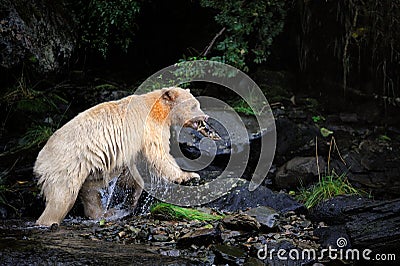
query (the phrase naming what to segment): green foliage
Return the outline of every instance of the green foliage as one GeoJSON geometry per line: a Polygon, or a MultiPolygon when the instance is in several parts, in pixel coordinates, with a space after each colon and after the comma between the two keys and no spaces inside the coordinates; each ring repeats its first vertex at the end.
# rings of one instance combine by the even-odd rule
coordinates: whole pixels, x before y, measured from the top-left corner
{"type": "Polygon", "coordinates": [[[77,8],[77,17],[81,26],[81,37],[84,44],[100,53],[105,58],[110,46],[111,45],[115,45],[125,51],[127,50],[132,41],[137,26],[135,20],[140,10],[139,0],[92,0],[90,1],[79,1],[77,8]]]}
{"type": "Polygon", "coordinates": [[[23,135],[19,141],[18,145],[5,152],[1,153],[0,152],[0,157],[8,155],[13,154],[33,148],[38,147],[42,144],[46,142],[54,132],[54,128],[48,125],[37,125],[28,129],[24,135],[23,135]]]}
{"type": "Polygon", "coordinates": [[[25,147],[23,148],[28,149],[32,147],[37,147],[47,141],[54,132],[53,128],[51,126],[45,125],[37,125],[30,128],[29,128],[20,141],[20,146],[25,147]]]}
{"type": "Polygon", "coordinates": [[[255,115],[255,114],[252,108],[248,105],[246,101],[242,99],[239,100],[233,103],[233,109],[238,112],[248,115],[255,115]]]}
{"type": "Polygon", "coordinates": [[[315,206],[324,200],[340,195],[363,195],[367,194],[363,191],[355,188],[349,183],[345,174],[339,175],[332,171],[331,173],[323,176],[321,178],[317,184],[315,184],[308,188],[301,188],[299,194],[296,198],[300,201],[303,202],[306,208],[311,208],[315,206]]]}
{"type": "Polygon", "coordinates": [[[391,140],[391,138],[389,136],[385,135],[381,135],[377,138],[380,140],[386,142],[390,142],[391,140]]]}
{"type": "Polygon", "coordinates": [[[225,28],[225,38],[216,45],[216,50],[220,53],[212,59],[233,65],[245,71],[249,70],[247,64],[251,62],[258,64],[266,61],[270,53],[269,49],[272,44],[274,39],[283,29],[285,16],[286,16],[285,1],[280,0],[262,1],[224,0],[200,0],[201,6],[215,9],[218,13],[215,17],[215,22],[225,28]]]}
{"type": "Polygon", "coordinates": [[[334,132],[324,127],[321,127],[320,130],[321,135],[326,138],[327,137],[333,134],[334,132]]]}
{"type": "MultiPolygon", "coordinates": [[[[304,203],[305,207],[310,208],[314,207],[319,203],[325,200],[341,195],[366,195],[367,193],[362,190],[354,188],[348,180],[345,173],[338,175],[335,170],[330,168],[331,153],[336,150],[341,160],[345,165],[345,162],[341,156],[334,137],[331,137],[330,146],[329,150],[328,157],[327,173],[321,177],[319,170],[319,164],[318,167],[319,182],[307,188],[302,187],[299,191],[299,193],[296,197],[298,200],[304,203]]],[[[316,151],[316,157],[318,158],[318,154],[316,151]]],[[[316,138],[316,144],[318,143],[316,138]]],[[[317,145],[316,150],[317,152],[317,145]]]]}
{"type": "Polygon", "coordinates": [[[314,123],[318,123],[322,121],[325,121],[325,118],[323,116],[317,115],[316,116],[312,116],[312,119],[314,123]]]}
{"type": "Polygon", "coordinates": [[[218,220],[224,217],[220,215],[213,215],[198,211],[194,209],[188,208],[184,208],[170,204],[166,203],[157,203],[152,205],[150,209],[151,214],[156,217],[162,217],[163,219],[176,220],[188,220],[209,221],[218,220]]]}
{"type": "Polygon", "coordinates": [[[9,106],[13,106],[15,110],[36,113],[43,113],[49,111],[54,111],[58,109],[58,104],[66,104],[67,102],[65,99],[56,93],[47,91],[39,91],[27,86],[23,75],[18,81],[18,85],[10,89],[6,94],[1,97],[0,102],[5,104],[9,106]]]}

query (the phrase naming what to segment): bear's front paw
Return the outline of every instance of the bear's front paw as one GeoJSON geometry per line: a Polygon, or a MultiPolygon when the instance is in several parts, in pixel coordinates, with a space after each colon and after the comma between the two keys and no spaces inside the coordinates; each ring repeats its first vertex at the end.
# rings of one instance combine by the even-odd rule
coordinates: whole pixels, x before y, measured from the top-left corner
{"type": "Polygon", "coordinates": [[[180,183],[194,179],[194,180],[199,181],[200,179],[200,175],[194,172],[182,172],[181,176],[175,181],[179,183],[180,183]]]}

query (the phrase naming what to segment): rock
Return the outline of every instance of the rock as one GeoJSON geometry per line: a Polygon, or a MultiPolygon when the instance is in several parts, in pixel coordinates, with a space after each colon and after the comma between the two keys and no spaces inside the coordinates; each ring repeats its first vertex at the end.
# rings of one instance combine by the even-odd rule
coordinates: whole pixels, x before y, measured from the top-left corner
{"type": "Polygon", "coordinates": [[[261,260],[251,257],[242,265],[247,266],[265,266],[265,265],[261,260]]]}
{"type": "Polygon", "coordinates": [[[342,210],[347,206],[360,207],[366,204],[371,204],[373,201],[369,199],[358,196],[352,195],[354,196],[338,196],[327,200],[322,202],[311,209],[309,216],[312,221],[318,222],[322,221],[330,225],[339,225],[344,224],[348,219],[343,215],[342,210]]]}
{"type": "Polygon", "coordinates": [[[0,25],[0,30],[2,37],[0,40],[0,65],[5,68],[12,68],[23,63],[28,66],[32,66],[40,73],[45,73],[55,71],[67,64],[76,43],[76,37],[73,33],[73,20],[70,13],[65,7],[65,2],[53,2],[37,0],[33,1],[21,0],[12,1],[8,0],[0,0],[2,19],[0,25]]]}
{"type": "Polygon", "coordinates": [[[225,245],[215,245],[213,249],[216,255],[216,259],[215,263],[219,263],[223,264],[227,263],[230,265],[243,265],[244,261],[246,257],[246,253],[242,250],[239,248],[231,246],[225,245]]]}
{"type": "Polygon", "coordinates": [[[179,257],[181,254],[179,250],[173,249],[174,250],[161,251],[160,254],[171,257],[179,257]]]}
{"type": "Polygon", "coordinates": [[[261,226],[259,222],[254,218],[246,214],[241,213],[239,214],[234,215],[226,217],[222,220],[222,221],[226,228],[243,231],[258,230],[261,226]]]}
{"type": "Polygon", "coordinates": [[[387,143],[382,141],[369,139],[361,142],[357,148],[343,155],[346,165],[341,162],[336,160],[332,162],[331,166],[340,172],[346,172],[348,178],[351,183],[367,191],[371,191],[373,195],[387,199],[400,197],[400,180],[397,175],[400,171],[400,145],[396,142],[387,143]]]}
{"type": "Polygon", "coordinates": [[[286,193],[277,193],[262,185],[252,192],[249,191],[249,182],[240,178],[235,187],[229,193],[210,203],[205,205],[209,207],[230,212],[263,206],[271,207],[277,211],[283,213],[290,211],[294,211],[298,213],[302,213],[306,212],[306,208],[286,193]]]}
{"type": "Polygon", "coordinates": [[[152,237],[155,241],[160,242],[165,242],[170,240],[169,236],[160,234],[156,234],[158,235],[153,235],[152,237]]]}
{"type": "Polygon", "coordinates": [[[260,206],[260,207],[253,208],[245,212],[248,215],[255,218],[258,223],[269,229],[274,228],[278,225],[278,221],[279,215],[274,209],[264,206],[260,206]]]}
{"type": "Polygon", "coordinates": [[[336,225],[332,226],[328,226],[316,228],[314,231],[314,235],[318,237],[319,237],[319,243],[320,243],[322,247],[327,248],[329,247],[337,249],[347,249],[351,248],[350,238],[347,233],[344,225],[336,225]]]}
{"type": "Polygon", "coordinates": [[[329,225],[344,225],[347,233],[352,241],[353,247],[360,248],[368,248],[377,251],[383,248],[388,249],[394,249],[400,245],[400,231],[397,229],[400,228],[400,199],[388,201],[376,201],[364,198],[353,196],[340,196],[326,201],[313,208],[309,217],[315,221],[323,221],[329,225]]]}
{"type": "MultiPolygon", "coordinates": [[[[315,156],[315,137],[320,135],[319,129],[316,125],[304,123],[304,119],[297,123],[285,117],[278,117],[276,120],[277,142],[276,148],[275,159],[276,164],[281,165],[286,162],[291,158],[295,156],[315,156]]],[[[320,149],[324,145],[319,145],[320,149]]]]}
{"type": "Polygon", "coordinates": [[[313,181],[316,181],[319,171],[323,173],[325,170],[326,165],[325,160],[320,155],[318,158],[318,165],[317,162],[316,157],[296,157],[292,159],[279,168],[277,172],[274,180],[275,184],[278,188],[285,188],[289,189],[296,188],[300,186],[305,186],[313,181]]]}
{"type": "Polygon", "coordinates": [[[221,233],[221,237],[224,243],[225,242],[226,242],[231,240],[242,235],[242,233],[238,231],[225,230],[221,233]]]}
{"type": "Polygon", "coordinates": [[[197,245],[198,246],[202,246],[210,244],[210,243],[220,241],[220,236],[216,229],[214,228],[199,228],[187,233],[178,239],[177,244],[180,246],[189,246],[193,244],[197,245]]]}
{"type": "Polygon", "coordinates": [[[8,215],[7,209],[5,207],[1,206],[0,207],[0,219],[6,219],[8,215]]]}
{"type": "MultiPolygon", "coordinates": [[[[249,151],[250,155],[247,165],[256,165],[259,157],[259,143],[261,138],[267,134],[261,135],[261,131],[258,123],[256,117],[241,114],[240,116],[233,112],[229,112],[225,110],[213,110],[208,113],[211,117],[208,121],[209,125],[221,136],[221,140],[213,141],[203,137],[199,132],[189,128],[181,128],[177,127],[172,131],[171,146],[171,154],[176,158],[179,165],[185,167],[182,161],[182,155],[193,159],[202,156],[200,161],[205,162],[212,161],[215,156],[216,160],[212,163],[219,165],[226,165],[231,153],[240,154],[249,151]],[[243,124],[246,128],[243,132],[242,128],[243,124]],[[180,145],[175,145],[177,140],[180,145]],[[255,147],[252,143],[257,143],[255,147]],[[217,119],[213,119],[214,115],[217,119]]],[[[271,119],[268,129],[275,128],[273,119],[271,119]]]]}
{"type": "Polygon", "coordinates": [[[341,121],[345,123],[357,123],[358,121],[358,117],[356,113],[340,113],[340,115],[339,116],[341,121]]]}

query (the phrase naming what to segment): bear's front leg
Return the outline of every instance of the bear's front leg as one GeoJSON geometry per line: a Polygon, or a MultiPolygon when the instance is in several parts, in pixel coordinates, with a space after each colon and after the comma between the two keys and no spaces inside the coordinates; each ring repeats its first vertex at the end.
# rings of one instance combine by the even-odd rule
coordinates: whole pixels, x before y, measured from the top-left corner
{"type": "Polygon", "coordinates": [[[191,172],[181,171],[181,175],[177,179],[173,180],[178,183],[180,183],[194,179],[195,180],[200,180],[200,175],[194,172],[191,172]]]}
{"type": "Polygon", "coordinates": [[[172,182],[174,182],[181,183],[195,178],[196,179],[200,179],[200,175],[194,172],[187,172],[180,169],[180,168],[173,157],[170,154],[163,156],[163,160],[159,160],[153,161],[153,165],[154,165],[159,175],[164,178],[172,182]]]}

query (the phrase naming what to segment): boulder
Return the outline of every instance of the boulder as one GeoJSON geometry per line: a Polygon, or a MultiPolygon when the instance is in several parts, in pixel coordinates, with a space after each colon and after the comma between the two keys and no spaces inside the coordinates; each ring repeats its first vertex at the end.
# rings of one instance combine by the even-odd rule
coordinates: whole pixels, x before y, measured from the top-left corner
{"type": "Polygon", "coordinates": [[[279,188],[293,189],[301,186],[305,186],[310,183],[318,180],[317,177],[319,172],[324,173],[326,165],[325,160],[320,155],[318,158],[318,165],[316,157],[296,157],[292,159],[279,168],[274,179],[275,183],[274,184],[279,188]]]}
{"type": "Polygon", "coordinates": [[[284,213],[290,211],[294,211],[298,213],[302,213],[306,212],[306,208],[286,193],[277,193],[262,185],[253,191],[249,191],[249,182],[240,178],[235,187],[230,192],[218,199],[210,203],[206,204],[206,206],[231,212],[253,208],[260,206],[265,206],[270,207],[279,212],[284,213]]]}
{"type": "Polygon", "coordinates": [[[360,187],[366,191],[371,192],[375,196],[387,199],[400,197],[400,182],[399,178],[400,166],[400,149],[398,142],[393,141],[389,142],[378,140],[369,139],[361,142],[357,148],[343,155],[346,165],[337,160],[332,162],[331,166],[340,172],[347,173],[347,176],[350,182],[356,186],[360,187]]]}
{"type": "Polygon", "coordinates": [[[0,65],[6,69],[10,69],[23,63],[27,66],[32,66],[38,73],[45,73],[55,71],[67,64],[76,43],[76,37],[73,33],[73,20],[71,14],[67,9],[65,1],[33,0],[35,1],[21,0],[0,0],[1,13],[0,30],[1,34],[0,43],[0,65]]]}

